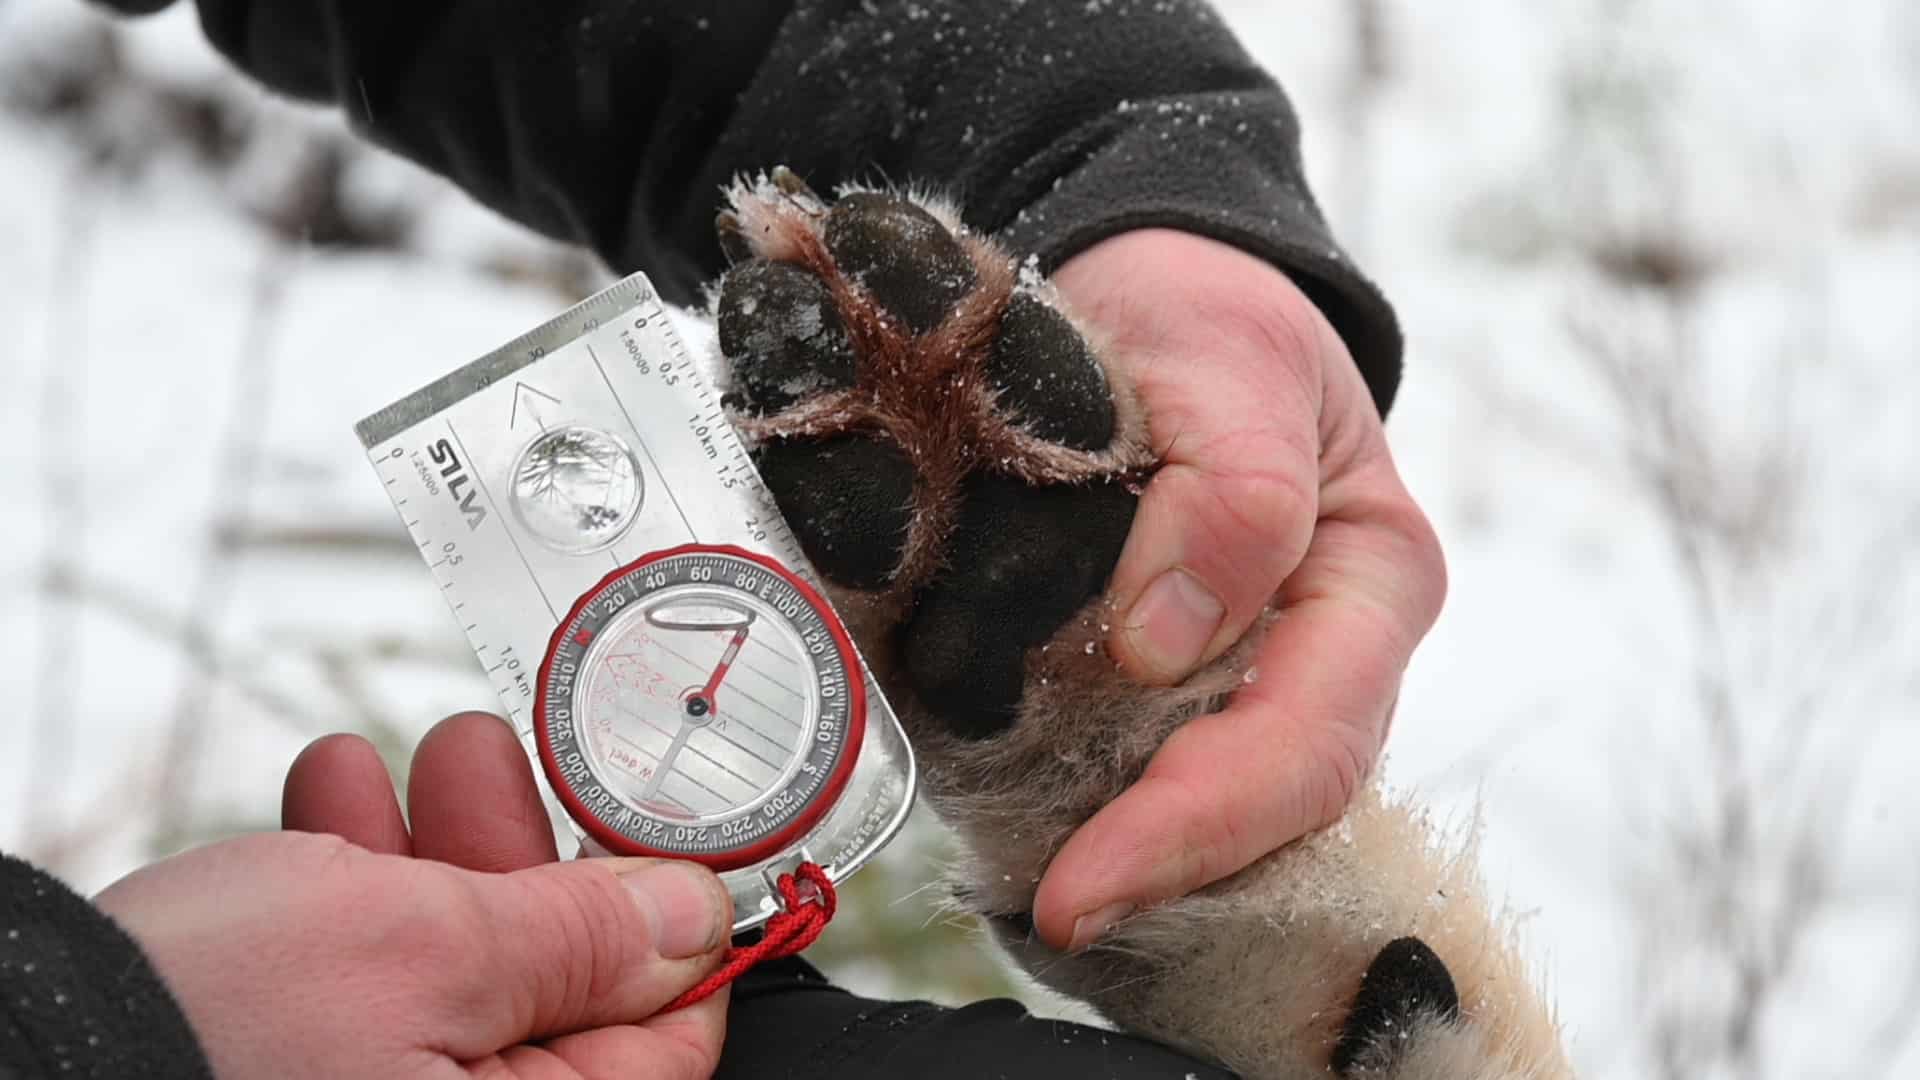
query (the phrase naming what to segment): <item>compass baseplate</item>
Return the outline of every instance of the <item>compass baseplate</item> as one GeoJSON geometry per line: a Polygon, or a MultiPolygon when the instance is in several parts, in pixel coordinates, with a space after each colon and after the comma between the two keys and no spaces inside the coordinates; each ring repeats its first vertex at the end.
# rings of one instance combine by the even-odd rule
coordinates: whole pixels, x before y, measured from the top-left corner
{"type": "MultiPolygon", "coordinates": [[[[817,596],[820,583],[726,418],[719,396],[692,361],[648,279],[636,273],[541,326],[364,419],[355,431],[531,757],[541,757],[536,721],[543,661],[558,629],[580,601],[618,572],[652,556],[682,548],[733,548],[783,569],[817,596]]],[[[736,900],[736,930],[758,925],[779,909],[774,880],[804,861],[818,862],[837,883],[877,852],[904,823],[916,778],[910,748],[885,697],[849,641],[865,708],[850,767],[837,793],[816,784],[831,803],[805,832],[720,873],[736,900]]],[[[609,854],[606,840],[564,816],[589,854],[609,854]]]]}

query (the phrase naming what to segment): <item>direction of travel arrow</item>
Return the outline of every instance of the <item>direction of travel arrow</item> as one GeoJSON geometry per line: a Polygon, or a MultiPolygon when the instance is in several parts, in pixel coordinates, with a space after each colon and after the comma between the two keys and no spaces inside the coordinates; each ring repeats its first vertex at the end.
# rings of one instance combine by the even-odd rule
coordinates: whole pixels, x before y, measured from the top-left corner
{"type": "MultiPolygon", "coordinates": [[[[510,429],[516,425],[522,397],[526,395],[530,395],[542,398],[554,404],[560,404],[560,400],[548,394],[521,382],[515,382],[510,419],[510,429]]],[[[535,422],[544,429],[545,425],[529,405],[529,412],[534,418],[535,422]]]]}

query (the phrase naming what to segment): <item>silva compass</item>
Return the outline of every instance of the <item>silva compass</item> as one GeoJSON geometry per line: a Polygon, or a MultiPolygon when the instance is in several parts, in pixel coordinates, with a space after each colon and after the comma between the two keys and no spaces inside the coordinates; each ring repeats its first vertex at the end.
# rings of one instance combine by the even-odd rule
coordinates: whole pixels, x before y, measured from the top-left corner
{"type": "Polygon", "coordinates": [[[634,274],[533,331],[362,420],[355,430],[549,791],[557,827],[571,832],[587,855],[642,855],[697,860],[718,872],[734,897],[736,930],[757,926],[790,907],[795,875],[830,884],[844,879],[884,846],[905,820],[916,782],[912,755],[897,720],[728,422],[717,394],[689,356],[645,277],[634,274]]]}
{"type": "Polygon", "coordinates": [[[844,787],[866,726],[866,694],[853,646],[834,612],[811,586],[772,560],[734,547],[690,545],[653,554],[614,572],[582,596],[556,630],[539,675],[534,711],[539,750],[546,775],[573,818],[609,853],[690,857],[720,870],[750,864],[804,835],[844,787]]]}

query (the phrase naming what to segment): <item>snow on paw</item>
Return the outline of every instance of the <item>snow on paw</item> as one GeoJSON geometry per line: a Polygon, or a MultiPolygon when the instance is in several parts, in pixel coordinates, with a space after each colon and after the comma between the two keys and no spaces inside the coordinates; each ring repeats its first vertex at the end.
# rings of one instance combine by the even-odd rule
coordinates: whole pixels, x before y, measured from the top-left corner
{"type": "Polygon", "coordinates": [[[734,184],[717,223],[731,266],[715,299],[734,421],[754,448],[758,466],[907,728],[925,776],[924,795],[961,840],[950,892],[957,907],[983,918],[1010,953],[1041,982],[1092,1005],[1118,1025],[1226,1064],[1251,1080],[1336,1076],[1416,1080],[1545,1080],[1569,1075],[1554,1026],[1476,877],[1472,859],[1431,829],[1416,809],[1368,786],[1337,825],[1294,842],[1196,894],[1143,909],[1085,952],[1061,955],[1035,938],[1032,910],[1040,875],[1074,830],[1138,779],[1164,740],[1191,718],[1220,708],[1238,687],[1271,613],[1215,662],[1175,687],[1150,687],[1127,680],[1104,652],[1112,618],[1104,592],[1153,464],[1143,409],[1130,384],[1040,277],[961,223],[953,207],[924,196],[855,189],[830,202],[785,170],[734,184]]]}
{"type": "Polygon", "coordinates": [[[843,389],[854,384],[853,350],[823,281],[809,272],[787,264],[756,259],[732,271],[716,315],[721,350],[738,361],[733,369],[735,396],[731,403],[755,415],[787,408],[807,393],[822,389],[843,389]]]}

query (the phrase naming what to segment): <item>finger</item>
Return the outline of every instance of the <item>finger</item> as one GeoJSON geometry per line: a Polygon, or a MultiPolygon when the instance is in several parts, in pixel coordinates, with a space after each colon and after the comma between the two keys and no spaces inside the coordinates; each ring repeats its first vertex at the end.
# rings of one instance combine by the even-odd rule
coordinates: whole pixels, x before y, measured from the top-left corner
{"type": "Polygon", "coordinates": [[[717,877],[689,861],[609,858],[543,865],[503,875],[461,874],[468,903],[450,905],[458,914],[443,921],[443,931],[454,942],[447,954],[455,967],[442,982],[450,1055],[467,1060],[519,1043],[645,1020],[698,981],[717,963],[732,920],[732,901],[717,877]]]}
{"type": "Polygon", "coordinates": [[[1380,456],[1372,494],[1347,502],[1320,523],[1311,553],[1282,589],[1283,610],[1257,653],[1258,677],[1222,712],[1194,719],[1168,739],[1139,781],[1077,831],[1050,866],[1036,896],[1036,926],[1049,942],[1083,947],[1127,910],[1190,892],[1234,872],[1288,841],[1337,819],[1376,758],[1407,659],[1438,613],[1446,582],[1437,541],[1380,456]]]}
{"type": "Polygon", "coordinates": [[[286,830],[336,835],[374,853],[410,855],[411,843],[386,766],[370,742],[356,735],[335,733],[317,740],[304,749],[290,768],[283,787],[282,824],[286,830]]]}
{"type": "Polygon", "coordinates": [[[551,1039],[538,1046],[520,1046],[502,1053],[497,1059],[506,1071],[497,1073],[470,1067],[476,1078],[507,1077],[523,1080],[551,1075],[592,1080],[626,1080],[639,1074],[659,1080],[707,1080],[717,1068],[723,1041],[728,990],[724,989],[698,1004],[653,1017],[639,1024],[599,1028],[551,1039]]]}
{"type": "Polygon", "coordinates": [[[408,786],[409,817],[414,828],[414,855],[474,870],[503,873],[554,861],[558,858],[553,832],[525,751],[507,723],[487,713],[470,712],[446,718],[429,731],[415,751],[408,786]]]}
{"type": "MultiPolygon", "coordinates": [[[[662,1059],[668,1061],[684,1058],[693,1066],[686,1074],[692,1080],[705,1080],[717,1067],[724,1045],[731,990],[730,986],[723,986],[710,997],[695,1004],[649,1018],[639,1026],[656,1037],[659,1046],[680,1048],[668,1052],[671,1056],[662,1059]]],[[[608,1070],[607,1076],[619,1075],[614,1071],[608,1070]]]]}

